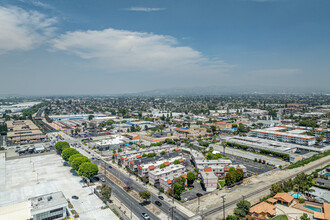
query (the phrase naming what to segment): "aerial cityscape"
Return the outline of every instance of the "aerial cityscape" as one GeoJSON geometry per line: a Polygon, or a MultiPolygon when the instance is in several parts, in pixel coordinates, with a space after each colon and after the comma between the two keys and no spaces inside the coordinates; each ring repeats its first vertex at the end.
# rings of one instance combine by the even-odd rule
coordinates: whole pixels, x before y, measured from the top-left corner
{"type": "Polygon", "coordinates": [[[97,220],[325,220],[330,220],[330,4],[327,0],[182,0],[97,1],[79,0],[2,0],[0,6],[0,220],[52,220],[56,219],[97,220]]]}

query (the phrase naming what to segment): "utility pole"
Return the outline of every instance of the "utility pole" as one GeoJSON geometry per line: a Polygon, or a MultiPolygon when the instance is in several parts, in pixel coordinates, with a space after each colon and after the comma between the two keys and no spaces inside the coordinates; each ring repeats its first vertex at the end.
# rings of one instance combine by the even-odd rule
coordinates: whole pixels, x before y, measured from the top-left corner
{"type": "Polygon", "coordinates": [[[176,209],[176,207],[174,206],[170,208],[171,210],[171,214],[172,220],[174,220],[174,209],[176,209]]]}
{"type": "Polygon", "coordinates": [[[131,207],[130,205],[131,212],[130,219],[132,219],[132,202],[130,203],[131,207]]]}
{"type": "Polygon", "coordinates": [[[200,207],[200,197],[198,195],[198,209],[197,213],[199,213],[200,207]]]}
{"type": "Polygon", "coordinates": [[[225,220],[226,215],[225,214],[225,196],[224,195],[222,196],[221,197],[223,201],[223,219],[225,220]]]}

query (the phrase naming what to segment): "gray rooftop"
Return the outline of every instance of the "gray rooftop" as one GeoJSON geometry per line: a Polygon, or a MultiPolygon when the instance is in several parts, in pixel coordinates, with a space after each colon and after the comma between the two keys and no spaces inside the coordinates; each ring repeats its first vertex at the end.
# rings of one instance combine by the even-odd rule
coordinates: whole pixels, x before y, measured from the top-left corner
{"type": "Polygon", "coordinates": [[[46,209],[51,208],[62,205],[65,206],[67,206],[67,201],[62,192],[60,191],[52,193],[43,195],[31,198],[30,197],[32,207],[31,212],[35,212],[46,209]]]}

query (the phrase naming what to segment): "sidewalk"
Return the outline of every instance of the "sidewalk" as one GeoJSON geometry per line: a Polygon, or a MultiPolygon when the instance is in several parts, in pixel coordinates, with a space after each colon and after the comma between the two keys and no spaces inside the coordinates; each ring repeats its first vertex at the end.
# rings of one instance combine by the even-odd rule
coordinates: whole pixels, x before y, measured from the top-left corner
{"type": "MultiPolygon", "coordinates": [[[[135,176],[132,176],[135,178],[131,178],[133,181],[145,187],[146,187],[146,189],[156,195],[162,195],[164,198],[168,203],[173,205],[173,199],[164,193],[160,193],[159,190],[147,184],[145,186],[144,183],[142,181],[135,176]]],[[[190,210],[186,208],[180,203],[178,202],[174,199],[174,205],[176,208],[177,209],[189,217],[191,217],[195,215],[195,213],[190,210]]],[[[128,176],[130,176],[130,174],[124,169],[115,164],[109,162],[110,165],[114,167],[121,172],[128,176]]]]}

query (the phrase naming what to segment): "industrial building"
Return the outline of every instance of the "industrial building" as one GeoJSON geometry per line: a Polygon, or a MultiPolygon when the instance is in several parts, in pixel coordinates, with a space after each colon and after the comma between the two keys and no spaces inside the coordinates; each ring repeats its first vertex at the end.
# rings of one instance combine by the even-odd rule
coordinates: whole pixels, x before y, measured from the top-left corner
{"type": "Polygon", "coordinates": [[[9,141],[16,142],[23,142],[40,141],[45,139],[46,137],[38,127],[30,120],[18,120],[14,121],[6,121],[8,131],[7,136],[9,141]]]}

